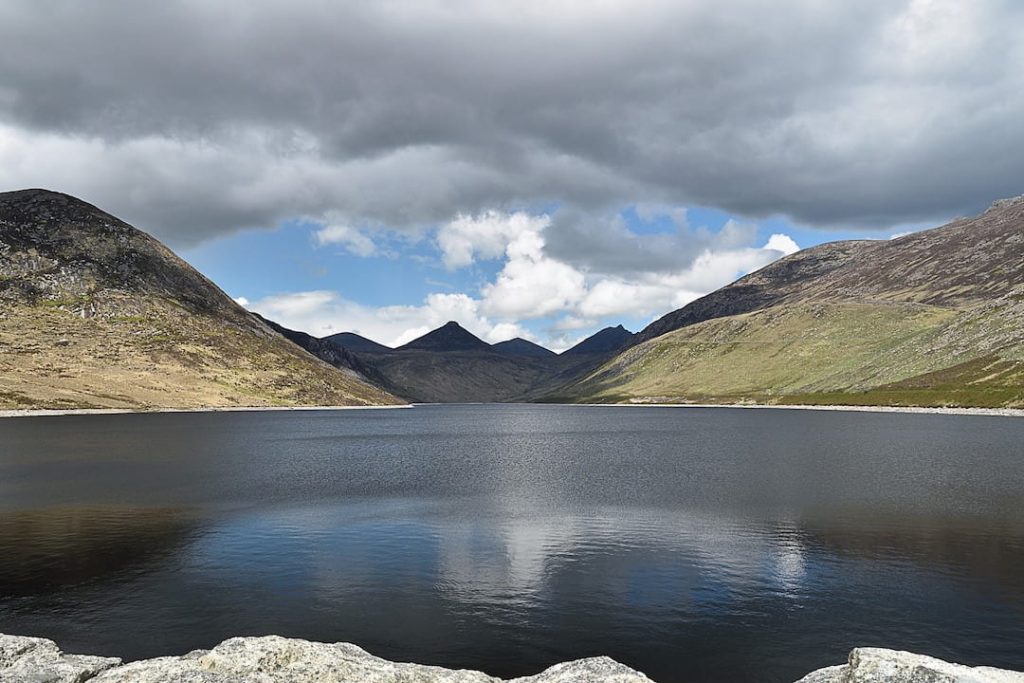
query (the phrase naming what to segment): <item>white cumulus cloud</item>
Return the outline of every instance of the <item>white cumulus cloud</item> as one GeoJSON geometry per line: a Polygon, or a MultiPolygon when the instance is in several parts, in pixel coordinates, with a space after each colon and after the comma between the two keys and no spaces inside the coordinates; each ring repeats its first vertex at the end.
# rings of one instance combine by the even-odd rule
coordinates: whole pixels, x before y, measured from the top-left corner
{"type": "Polygon", "coordinates": [[[787,255],[797,252],[801,249],[796,242],[788,235],[775,233],[771,235],[768,241],[763,248],[769,250],[775,250],[787,255]]]}
{"type": "Polygon", "coordinates": [[[314,240],[318,246],[337,244],[341,245],[352,254],[363,257],[368,257],[377,254],[376,245],[372,239],[360,231],[345,224],[336,223],[323,226],[314,232],[314,240]]]}
{"type": "Polygon", "coordinates": [[[524,233],[539,233],[550,220],[546,215],[534,216],[524,212],[507,213],[491,210],[476,216],[460,215],[440,227],[437,234],[437,243],[441,253],[443,262],[448,269],[454,269],[471,265],[476,258],[491,260],[502,257],[511,242],[524,233]]]}

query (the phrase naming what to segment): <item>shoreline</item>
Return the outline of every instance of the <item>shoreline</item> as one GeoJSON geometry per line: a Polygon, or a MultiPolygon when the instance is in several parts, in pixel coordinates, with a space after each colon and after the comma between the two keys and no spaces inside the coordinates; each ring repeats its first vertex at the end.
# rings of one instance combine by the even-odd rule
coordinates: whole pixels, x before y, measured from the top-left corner
{"type": "Polygon", "coordinates": [[[633,402],[631,403],[599,403],[565,404],[595,407],[644,407],[667,408],[698,408],[702,409],[713,408],[798,410],[845,412],[900,413],[1000,417],[1024,417],[1024,409],[1010,408],[939,407],[895,406],[827,405],[781,404],[725,404],[703,403],[653,403],[633,402]]]}
{"type": "Polygon", "coordinates": [[[273,412],[411,409],[419,405],[428,406],[461,405],[554,405],[588,407],[728,409],[759,409],[920,414],[992,417],[1024,417],[1024,409],[1008,408],[936,407],[893,406],[823,405],[677,403],[647,403],[641,402],[619,403],[508,403],[494,402],[470,404],[462,403],[414,403],[397,405],[359,406],[241,406],[190,408],[163,408],[141,409],[119,408],[75,409],[0,409],[0,418],[41,417],[89,415],[207,413],[230,412],[273,412]]]}
{"type": "Polygon", "coordinates": [[[175,413],[258,412],[317,411],[412,409],[412,404],[395,405],[309,406],[235,406],[192,408],[143,408],[139,409],[125,408],[69,409],[0,409],[0,418],[39,417],[84,415],[156,414],[175,413]]]}

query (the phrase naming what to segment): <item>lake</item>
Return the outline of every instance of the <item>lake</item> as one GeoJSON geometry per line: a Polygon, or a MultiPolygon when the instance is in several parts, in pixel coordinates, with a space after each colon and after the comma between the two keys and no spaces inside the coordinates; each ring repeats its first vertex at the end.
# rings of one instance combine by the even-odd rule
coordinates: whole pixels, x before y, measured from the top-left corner
{"type": "Polygon", "coordinates": [[[1024,669],[1024,419],[916,414],[684,408],[517,405],[451,405],[398,410],[69,416],[0,419],[0,632],[51,637],[67,651],[141,658],[207,648],[230,636],[273,633],[322,641],[351,641],[385,658],[481,670],[503,677],[532,674],[557,661],[605,653],[664,683],[714,681],[793,681],[814,668],[839,663],[858,644],[905,649],[965,663],[1024,669]]]}

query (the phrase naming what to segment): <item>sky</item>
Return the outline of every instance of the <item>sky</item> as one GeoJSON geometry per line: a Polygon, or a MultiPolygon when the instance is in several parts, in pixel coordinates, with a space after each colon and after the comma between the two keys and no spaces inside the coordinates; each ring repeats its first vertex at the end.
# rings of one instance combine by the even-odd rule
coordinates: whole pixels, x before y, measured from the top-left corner
{"type": "Polygon", "coordinates": [[[0,13],[0,189],[48,187],[89,201],[161,239],[244,305],[290,327],[320,335],[352,330],[394,346],[453,319],[490,342],[521,335],[559,350],[608,324],[634,329],[794,250],[837,239],[883,239],[977,213],[994,200],[1024,193],[1024,4],[1014,0],[706,1],[686,0],[267,0],[263,2],[4,0],[0,13]]]}

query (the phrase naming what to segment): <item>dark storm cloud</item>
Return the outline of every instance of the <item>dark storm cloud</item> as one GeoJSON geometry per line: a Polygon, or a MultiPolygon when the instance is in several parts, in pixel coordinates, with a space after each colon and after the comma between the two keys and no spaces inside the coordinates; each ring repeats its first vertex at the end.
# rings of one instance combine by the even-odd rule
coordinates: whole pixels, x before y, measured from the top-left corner
{"type": "MultiPolygon", "coordinates": [[[[268,227],[291,215],[342,215],[355,225],[420,226],[487,209],[559,205],[594,214],[637,202],[708,205],[750,217],[780,214],[816,226],[882,226],[973,212],[997,197],[1024,192],[1024,26],[1024,10],[1016,2],[753,2],[404,1],[360,2],[101,2],[8,0],[0,8],[0,180],[9,187],[44,184],[83,195],[182,245],[243,227],[268,227]]],[[[568,236],[581,224],[563,221],[568,236]]]]}
{"type": "Polygon", "coordinates": [[[556,212],[546,233],[546,253],[552,257],[582,270],[612,275],[669,274],[685,270],[704,252],[741,249],[750,245],[757,235],[757,226],[729,221],[720,231],[713,232],[705,228],[689,226],[684,214],[677,217],[671,230],[662,233],[638,235],[630,230],[621,217],[594,215],[571,209],[556,212]]]}

